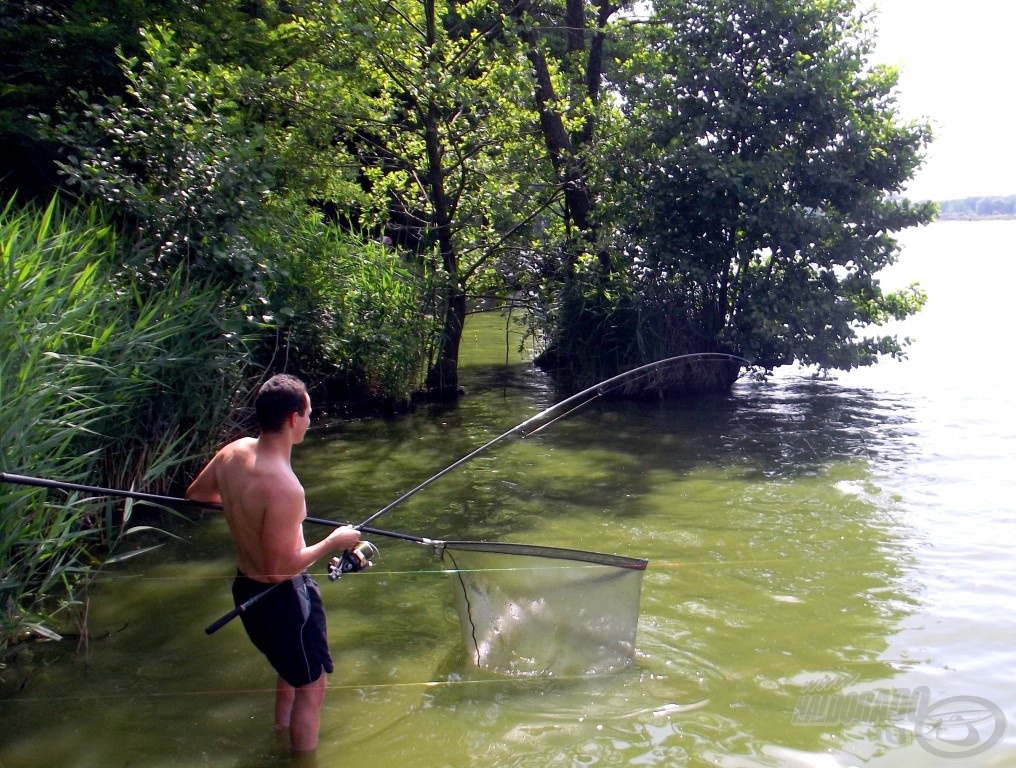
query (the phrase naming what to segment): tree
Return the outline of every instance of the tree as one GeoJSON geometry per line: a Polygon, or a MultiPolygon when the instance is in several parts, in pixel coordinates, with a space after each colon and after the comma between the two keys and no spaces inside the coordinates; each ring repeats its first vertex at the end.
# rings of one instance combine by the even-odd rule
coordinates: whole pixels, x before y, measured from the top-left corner
{"type": "Polygon", "coordinates": [[[0,4],[0,78],[5,86],[0,92],[0,144],[5,150],[0,156],[0,189],[7,193],[15,190],[24,198],[48,199],[59,185],[54,160],[60,156],[60,148],[39,134],[29,118],[36,113],[52,114],[59,108],[75,109],[78,91],[87,90],[96,100],[124,96],[127,85],[117,53],[129,58],[142,55],[144,43],[140,29],[161,25],[171,28],[184,43],[209,41],[220,60],[229,57],[256,61],[271,52],[262,33],[261,16],[265,16],[267,3],[244,0],[211,0],[199,4],[178,0],[56,0],[52,2],[6,1],[0,4]]]}
{"type": "Polygon", "coordinates": [[[534,260],[542,280],[532,296],[534,334],[546,345],[536,364],[552,372],[563,387],[573,387],[572,373],[585,368],[585,379],[597,377],[602,368],[583,349],[602,345],[602,327],[594,320],[611,300],[608,286],[616,267],[606,238],[610,227],[603,217],[617,195],[631,192],[618,188],[609,158],[621,156],[628,128],[618,108],[618,62],[634,40],[627,35],[635,3],[604,0],[501,0],[502,12],[522,45],[532,73],[529,99],[539,120],[540,136],[548,162],[544,164],[547,185],[559,191],[560,203],[552,209],[557,218],[546,223],[554,238],[534,260]]]}
{"type": "MultiPolygon", "coordinates": [[[[595,354],[618,368],[680,353],[724,351],[742,356],[767,369],[793,362],[845,369],[874,362],[880,354],[901,355],[906,342],[890,336],[866,337],[860,329],[917,312],[925,297],[915,288],[884,294],[876,275],[897,257],[893,232],[931,220],[933,205],[913,205],[899,195],[919,164],[930,135],[926,126],[898,120],[894,95],[897,72],[867,62],[873,41],[867,16],[856,13],[852,0],[665,0],[655,3],[645,46],[629,62],[620,99],[631,122],[633,143],[614,168],[628,188],[612,211],[618,235],[610,304],[586,324],[611,329],[612,347],[595,354]]],[[[738,371],[735,366],[714,376],[684,375],[679,386],[696,389],[725,389],[738,371]]],[[[575,342],[565,351],[580,356],[575,342]]]]}
{"type": "Polygon", "coordinates": [[[199,45],[181,46],[169,30],[143,31],[144,56],[121,61],[128,87],[125,96],[102,101],[83,99],[79,112],[62,114],[63,120],[39,119],[49,133],[69,148],[68,162],[60,164],[68,183],[86,200],[99,200],[118,225],[118,273],[145,295],[157,295],[181,275],[199,292],[210,290],[220,296],[219,313],[249,338],[249,356],[256,367],[285,368],[323,387],[335,399],[351,398],[388,406],[407,400],[420,368],[423,328],[418,311],[426,288],[415,272],[379,245],[323,224],[321,213],[307,205],[305,180],[317,174],[295,172],[292,150],[281,166],[274,148],[283,146],[286,127],[279,118],[273,78],[244,66],[215,64],[199,45]],[[288,189],[278,184],[274,169],[305,183],[288,189]]]}
{"type": "Polygon", "coordinates": [[[81,91],[79,111],[64,112],[62,122],[43,117],[43,135],[50,134],[71,151],[67,162],[58,163],[69,183],[87,197],[105,201],[121,220],[121,232],[134,236],[131,266],[140,276],[152,275],[158,291],[159,281],[185,263],[194,280],[211,279],[244,295],[252,282],[265,277],[244,234],[244,226],[264,215],[264,204],[271,170],[259,132],[239,103],[235,72],[218,66],[206,73],[198,67],[196,50],[181,52],[170,31],[159,28],[143,33],[146,61],[142,64],[137,57],[120,61],[128,85],[124,99],[116,95],[104,103],[81,91]]]}
{"type": "Polygon", "coordinates": [[[144,3],[76,2],[33,3],[13,0],[0,4],[0,75],[5,86],[0,93],[0,143],[5,148],[0,157],[0,183],[4,192],[18,191],[24,197],[48,198],[57,185],[54,147],[39,136],[29,120],[30,114],[53,111],[58,105],[66,104],[69,91],[86,87],[95,88],[113,94],[122,92],[123,82],[114,50],[119,46],[130,56],[138,50],[137,29],[149,19],[153,10],[144,3]]]}
{"type": "Polygon", "coordinates": [[[597,218],[594,187],[595,149],[601,115],[601,102],[604,85],[605,45],[611,19],[623,6],[606,0],[596,0],[587,8],[585,0],[540,3],[529,0],[510,2],[502,0],[500,8],[521,42],[532,70],[531,100],[539,121],[543,143],[552,168],[554,181],[562,196],[565,231],[578,230],[568,238],[572,245],[566,249],[567,267],[572,268],[576,255],[596,244],[597,218]]]}
{"type": "Polygon", "coordinates": [[[427,376],[427,387],[435,397],[454,396],[458,389],[458,351],[470,293],[485,283],[500,257],[525,233],[536,215],[556,199],[557,192],[534,185],[533,166],[540,163],[529,134],[533,119],[525,108],[526,72],[514,55],[512,41],[494,2],[455,3],[442,0],[401,0],[397,2],[319,5],[320,16],[309,21],[319,30],[320,47],[314,56],[318,72],[305,90],[315,92],[314,106],[331,121],[329,157],[349,157],[356,163],[360,191],[353,199],[335,201],[335,207],[358,226],[385,232],[442,277],[444,287],[435,304],[442,328],[427,376]]]}

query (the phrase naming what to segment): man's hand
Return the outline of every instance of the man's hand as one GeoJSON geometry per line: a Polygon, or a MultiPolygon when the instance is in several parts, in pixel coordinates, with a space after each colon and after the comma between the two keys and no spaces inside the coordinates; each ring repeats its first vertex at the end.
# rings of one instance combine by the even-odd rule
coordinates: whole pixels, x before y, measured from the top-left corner
{"type": "Polygon", "coordinates": [[[348,525],[344,525],[333,530],[326,538],[326,540],[333,551],[340,552],[353,548],[360,542],[360,531],[353,527],[348,525]]]}

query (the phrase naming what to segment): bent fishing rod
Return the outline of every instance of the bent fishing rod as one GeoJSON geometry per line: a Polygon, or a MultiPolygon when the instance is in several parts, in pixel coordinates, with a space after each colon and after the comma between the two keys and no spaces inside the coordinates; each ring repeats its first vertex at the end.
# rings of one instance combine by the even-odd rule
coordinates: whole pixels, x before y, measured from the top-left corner
{"type": "Polygon", "coordinates": [[[718,352],[704,352],[678,355],[640,366],[606,379],[567,398],[540,412],[485,443],[401,495],[393,501],[364,520],[357,528],[368,525],[410,498],[440,478],[458,468],[505,439],[517,434],[523,439],[534,435],[592,402],[608,394],[622,385],[636,381],[677,362],[694,358],[718,361],[737,361],[750,368],[755,365],[742,357],[728,353],[718,352]]]}
{"type": "MultiPolygon", "coordinates": [[[[428,544],[437,540],[369,527],[373,522],[444,476],[506,439],[517,434],[523,439],[534,435],[597,399],[606,395],[623,384],[630,383],[680,361],[695,358],[718,361],[737,361],[748,367],[755,365],[741,356],[720,352],[703,352],[682,354],[637,367],[599,382],[545,409],[478,447],[401,495],[354,527],[358,530],[377,535],[428,544]]],[[[0,482],[19,484],[80,492],[95,495],[119,496],[171,507],[198,508],[221,510],[223,505],[218,503],[68,482],[22,475],[0,472],[0,482]]],[[[336,527],[348,524],[307,516],[305,522],[336,527]]]]}

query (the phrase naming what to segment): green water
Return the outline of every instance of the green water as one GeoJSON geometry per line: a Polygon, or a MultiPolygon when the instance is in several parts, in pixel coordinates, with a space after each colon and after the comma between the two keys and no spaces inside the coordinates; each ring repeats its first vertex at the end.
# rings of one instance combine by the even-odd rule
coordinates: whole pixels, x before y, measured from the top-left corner
{"type": "MultiPolygon", "coordinates": [[[[562,679],[507,679],[474,669],[464,652],[449,579],[428,547],[372,536],[382,554],[374,569],[329,583],[320,571],[335,663],[322,720],[319,766],[724,766],[988,766],[1013,764],[1016,746],[1003,732],[1014,711],[1013,651],[1012,474],[1002,469],[1016,442],[1009,399],[1001,409],[988,391],[914,390],[912,382],[814,381],[791,374],[766,383],[739,382],[730,396],[651,404],[595,403],[530,439],[509,438],[387,513],[373,525],[421,536],[523,542],[646,557],[635,665],[616,674],[562,679]],[[895,706],[890,711],[847,707],[859,697],[895,706]]],[[[290,761],[270,730],[274,678],[234,621],[209,638],[203,628],[229,609],[230,546],[222,519],[211,515],[154,556],[115,569],[91,596],[87,650],[39,654],[25,690],[0,700],[0,767],[284,766],[290,761]]],[[[457,406],[429,407],[409,417],[342,423],[314,432],[293,456],[314,516],[359,522],[451,462],[555,402],[545,380],[506,345],[495,318],[470,321],[463,372],[468,394],[457,406]]]]}

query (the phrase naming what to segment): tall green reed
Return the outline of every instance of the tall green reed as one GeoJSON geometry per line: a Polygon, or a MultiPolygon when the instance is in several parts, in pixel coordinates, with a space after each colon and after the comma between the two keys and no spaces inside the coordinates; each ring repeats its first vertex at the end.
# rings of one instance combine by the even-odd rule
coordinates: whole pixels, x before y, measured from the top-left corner
{"type": "MultiPolygon", "coordinates": [[[[94,208],[63,213],[54,202],[43,210],[19,209],[10,201],[0,214],[0,466],[5,471],[89,483],[163,491],[183,465],[210,442],[208,426],[224,423],[243,374],[243,350],[237,331],[224,326],[220,297],[214,290],[187,284],[179,275],[171,276],[157,294],[142,293],[117,272],[116,240],[94,208]]],[[[0,656],[15,640],[31,634],[52,636],[80,602],[82,589],[101,564],[130,551],[130,537],[147,528],[132,522],[133,506],[114,501],[55,496],[42,490],[0,484],[0,656]]]]}

